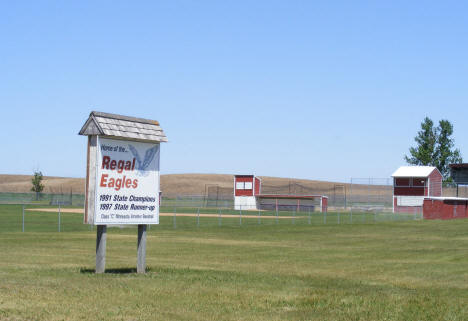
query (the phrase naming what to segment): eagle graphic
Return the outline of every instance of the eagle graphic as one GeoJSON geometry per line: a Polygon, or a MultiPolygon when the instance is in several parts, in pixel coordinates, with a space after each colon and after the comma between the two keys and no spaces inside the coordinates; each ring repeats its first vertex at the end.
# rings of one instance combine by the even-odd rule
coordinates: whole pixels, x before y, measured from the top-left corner
{"type": "Polygon", "coordinates": [[[155,146],[146,150],[143,161],[142,161],[140,156],[136,148],[133,146],[129,144],[129,148],[131,152],[136,160],[137,166],[136,165],[137,170],[137,174],[140,176],[148,176],[150,171],[146,170],[153,160],[158,150],[158,146],[155,146]]]}

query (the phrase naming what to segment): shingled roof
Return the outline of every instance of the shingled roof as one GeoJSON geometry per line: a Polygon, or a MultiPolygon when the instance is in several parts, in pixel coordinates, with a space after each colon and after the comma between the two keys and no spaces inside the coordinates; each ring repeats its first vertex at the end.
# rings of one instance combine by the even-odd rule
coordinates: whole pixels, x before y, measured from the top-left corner
{"type": "Polygon", "coordinates": [[[119,138],[119,137],[123,138],[147,141],[167,142],[167,138],[157,121],[114,114],[92,111],[79,133],[79,135],[100,135],[119,138]]]}

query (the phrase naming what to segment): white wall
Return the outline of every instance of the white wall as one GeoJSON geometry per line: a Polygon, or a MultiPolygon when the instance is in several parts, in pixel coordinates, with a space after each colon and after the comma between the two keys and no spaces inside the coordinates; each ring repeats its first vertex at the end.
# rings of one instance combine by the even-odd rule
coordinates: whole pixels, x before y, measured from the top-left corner
{"type": "Polygon", "coordinates": [[[397,206],[423,206],[424,196],[396,196],[397,198],[397,206]]]}
{"type": "Polygon", "coordinates": [[[256,198],[255,196],[235,196],[234,199],[234,209],[237,210],[255,210],[257,209],[256,198]]]}

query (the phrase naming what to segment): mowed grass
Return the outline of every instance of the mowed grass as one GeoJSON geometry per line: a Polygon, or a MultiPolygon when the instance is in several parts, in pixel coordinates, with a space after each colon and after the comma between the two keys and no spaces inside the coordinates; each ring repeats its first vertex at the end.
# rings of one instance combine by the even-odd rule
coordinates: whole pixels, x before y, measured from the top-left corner
{"type": "MultiPolygon", "coordinates": [[[[193,219],[181,228],[173,229],[171,218],[161,218],[161,226],[152,226],[148,233],[147,261],[148,271],[144,276],[134,273],[136,262],[136,228],[109,228],[107,244],[107,274],[94,275],[95,245],[95,232],[86,227],[59,233],[36,224],[24,233],[0,227],[0,320],[406,320],[468,320],[468,220],[438,221],[412,221],[320,225],[296,224],[252,224],[239,227],[232,223],[219,227],[215,218],[212,224],[195,225],[193,219]]],[[[5,217],[16,218],[19,206],[2,206],[0,210],[0,225],[5,217]]],[[[81,221],[81,215],[64,218],[81,221]]]]}

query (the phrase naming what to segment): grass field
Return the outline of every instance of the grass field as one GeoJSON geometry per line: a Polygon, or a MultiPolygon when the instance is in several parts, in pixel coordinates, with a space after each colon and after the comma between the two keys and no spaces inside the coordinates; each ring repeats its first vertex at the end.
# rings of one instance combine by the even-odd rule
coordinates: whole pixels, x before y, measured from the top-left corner
{"type": "Polygon", "coordinates": [[[63,213],[63,232],[57,233],[54,214],[29,214],[30,224],[25,233],[21,233],[20,206],[0,206],[0,222],[10,222],[0,226],[0,320],[406,320],[468,320],[468,220],[438,221],[406,221],[373,223],[369,220],[356,221],[352,224],[309,224],[273,223],[257,225],[254,218],[241,227],[236,225],[237,220],[219,227],[216,218],[205,218],[198,228],[194,223],[195,218],[178,218],[179,227],[173,228],[171,217],[161,217],[161,226],[152,226],[148,233],[147,264],[149,272],[142,276],[134,273],[136,262],[136,228],[109,228],[107,247],[107,274],[94,275],[95,232],[83,225],[78,228],[81,215],[63,213]]]}

